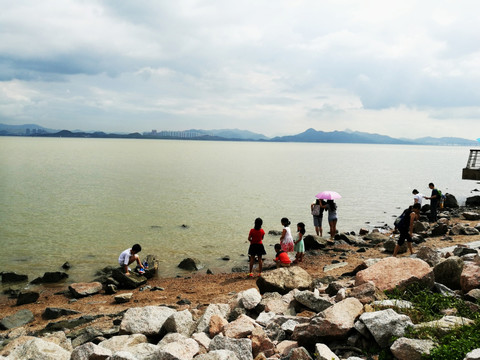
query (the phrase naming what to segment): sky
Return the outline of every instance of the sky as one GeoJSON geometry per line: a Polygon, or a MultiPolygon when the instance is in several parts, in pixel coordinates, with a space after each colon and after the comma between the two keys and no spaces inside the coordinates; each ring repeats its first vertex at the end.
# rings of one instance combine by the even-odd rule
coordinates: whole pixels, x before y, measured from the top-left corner
{"type": "Polygon", "coordinates": [[[476,140],[480,134],[480,2],[473,0],[458,1],[312,0],[174,0],[41,0],[2,0],[0,16],[0,123],[16,125],[32,123],[54,129],[119,132],[201,129],[243,129],[270,136],[297,134],[311,128],[322,131],[349,130],[382,134],[398,138],[441,137],[452,136],[476,140]]]}

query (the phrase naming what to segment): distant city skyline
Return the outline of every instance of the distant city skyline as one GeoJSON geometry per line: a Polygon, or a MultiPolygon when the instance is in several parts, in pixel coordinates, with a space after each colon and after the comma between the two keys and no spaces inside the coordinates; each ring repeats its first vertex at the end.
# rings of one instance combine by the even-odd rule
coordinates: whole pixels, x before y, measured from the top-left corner
{"type": "Polygon", "coordinates": [[[383,134],[394,138],[449,137],[476,139],[480,137],[480,41],[479,2],[470,0],[460,2],[416,1],[411,0],[388,2],[377,0],[362,2],[351,0],[292,0],[241,2],[231,0],[134,2],[123,0],[113,2],[68,0],[3,1],[0,20],[0,123],[11,124],[37,123],[52,129],[97,129],[107,132],[128,132],[153,130],[178,131],[193,129],[244,129],[270,137],[299,133],[309,128],[325,131],[352,129],[363,132],[383,134]]]}

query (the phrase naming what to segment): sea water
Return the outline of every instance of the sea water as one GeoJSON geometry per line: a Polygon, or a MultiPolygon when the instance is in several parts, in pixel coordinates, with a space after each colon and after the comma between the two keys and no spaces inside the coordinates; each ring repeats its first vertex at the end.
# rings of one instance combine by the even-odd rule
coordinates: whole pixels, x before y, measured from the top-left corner
{"type": "MultiPolygon", "coordinates": [[[[292,233],[296,232],[296,222],[305,222],[307,234],[314,234],[310,205],[319,191],[332,190],[343,195],[338,201],[338,231],[357,231],[363,227],[371,229],[385,224],[392,225],[395,216],[413,202],[412,189],[417,188],[421,193],[429,195],[428,183],[433,182],[442,192],[454,194],[460,203],[473,194],[478,183],[460,179],[470,148],[458,147],[346,144],[190,141],[119,139],[0,137],[0,270],[28,274],[31,280],[47,271],[58,271],[67,260],[71,265],[69,281],[90,281],[97,269],[116,264],[120,252],[138,242],[144,248],[139,255],[155,254],[160,260],[160,276],[173,276],[185,273],[176,266],[186,257],[195,257],[213,271],[229,271],[232,267],[247,264],[248,233],[256,217],[263,218],[265,231],[282,229],[280,219],[285,216],[291,220],[292,233]],[[222,260],[227,255],[231,261],[222,260]]],[[[278,242],[278,236],[267,235],[264,241],[268,257],[274,257],[273,244],[278,242]]],[[[324,233],[328,232],[328,224],[324,218],[324,233]]]]}

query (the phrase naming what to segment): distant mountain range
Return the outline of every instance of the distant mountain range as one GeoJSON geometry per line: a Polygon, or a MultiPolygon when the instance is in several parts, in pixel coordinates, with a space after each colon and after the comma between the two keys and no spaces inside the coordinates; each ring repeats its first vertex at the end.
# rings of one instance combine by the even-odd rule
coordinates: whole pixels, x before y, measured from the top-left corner
{"type": "Polygon", "coordinates": [[[254,133],[246,130],[234,129],[203,130],[199,129],[193,129],[182,131],[166,131],[156,132],[156,131],[140,133],[137,132],[128,134],[122,133],[107,133],[98,131],[86,132],[79,130],[74,131],[49,129],[35,124],[14,125],[0,124],[0,136],[31,136],[54,137],[71,137],[112,138],[176,139],[230,141],[253,141],[276,142],[301,142],[324,143],[352,143],[375,144],[420,145],[441,145],[480,146],[480,141],[451,137],[444,137],[440,138],[426,137],[414,139],[398,139],[383,135],[348,130],[327,132],[319,131],[311,128],[300,134],[269,138],[262,134],[254,133]]]}

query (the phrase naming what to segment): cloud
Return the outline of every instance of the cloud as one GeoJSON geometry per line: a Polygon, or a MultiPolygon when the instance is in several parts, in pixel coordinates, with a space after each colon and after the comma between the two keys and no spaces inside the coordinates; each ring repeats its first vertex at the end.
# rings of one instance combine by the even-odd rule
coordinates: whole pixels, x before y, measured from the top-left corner
{"type": "Polygon", "coordinates": [[[480,68],[479,25],[476,17],[480,4],[472,0],[456,4],[428,0],[420,3],[410,0],[395,3],[372,0],[361,2],[351,0],[329,1],[213,1],[164,2],[112,0],[108,1],[48,0],[37,2],[21,0],[3,2],[0,17],[0,84],[3,89],[15,89],[16,97],[5,97],[0,104],[0,118],[15,123],[45,121],[44,126],[59,128],[81,128],[87,123],[90,128],[107,131],[141,131],[152,128],[178,130],[189,128],[241,128],[264,133],[270,136],[300,132],[307,128],[369,130],[397,137],[410,135],[409,129],[396,125],[399,117],[407,115],[420,130],[438,135],[471,136],[472,131],[480,132],[478,116],[480,68]],[[457,128],[459,117],[466,129],[457,128]]]}

